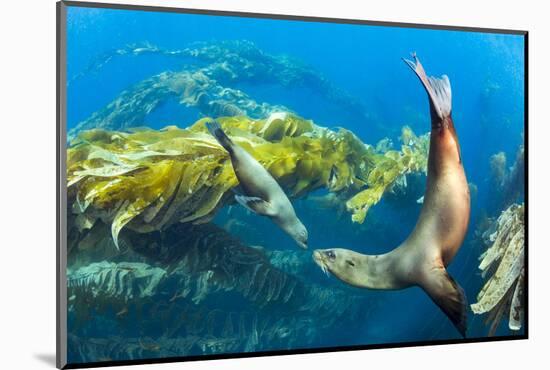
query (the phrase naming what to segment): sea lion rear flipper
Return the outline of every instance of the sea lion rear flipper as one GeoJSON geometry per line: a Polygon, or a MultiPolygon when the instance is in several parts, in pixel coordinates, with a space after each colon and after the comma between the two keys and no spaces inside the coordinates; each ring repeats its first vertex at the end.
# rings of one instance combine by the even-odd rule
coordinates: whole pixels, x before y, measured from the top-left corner
{"type": "Polygon", "coordinates": [[[268,216],[274,215],[274,212],[270,203],[258,197],[250,197],[243,195],[235,195],[236,201],[251,211],[261,215],[268,216]]]}
{"type": "Polygon", "coordinates": [[[451,118],[452,102],[452,92],[450,82],[448,76],[442,74],[441,78],[427,76],[425,70],[414,52],[412,55],[414,61],[403,59],[406,64],[413,70],[421,82],[429,97],[430,105],[430,111],[432,122],[432,128],[439,128],[443,126],[451,129],[452,134],[456,142],[456,146],[460,163],[461,161],[460,145],[458,143],[458,138],[451,118]]]}
{"type": "Polygon", "coordinates": [[[413,52],[412,56],[414,61],[403,59],[406,64],[413,70],[422,83],[430,98],[430,106],[433,114],[435,114],[441,120],[451,115],[452,103],[452,96],[450,82],[448,76],[444,75],[439,78],[427,76],[423,67],[416,55],[413,52]]]}
{"type": "Polygon", "coordinates": [[[430,297],[448,317],[463,337],[466,337],[467,321],[467,304],[466,297],[463,290],[460,286],[448,273],[445,268],[441,267],[430,271],[430,277],[421,285],[430,297]]]}
{"type": "Polygon", "coordinates": [[[227,151],[231,153],[232,149],[233,143],[230,138],[226,135],[221,126],[217,121],[211,120],[213,121],[206,122],[205,125],[209,132],[214,136],[221,146],[223,146],[227,151]]]}

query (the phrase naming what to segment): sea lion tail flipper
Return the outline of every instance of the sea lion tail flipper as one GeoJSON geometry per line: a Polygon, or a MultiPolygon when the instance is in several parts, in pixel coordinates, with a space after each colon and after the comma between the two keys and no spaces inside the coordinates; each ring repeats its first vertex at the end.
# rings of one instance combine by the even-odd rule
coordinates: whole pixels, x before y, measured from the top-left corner
{"type": "Polygon", "coordinates": [[[251,211],[261,215],[268,216],[274,215],[272,207],[270,203],[258,197],[250,197],[243,195],[237,195],[236,193],[235,197],[236,201],[251,211]]]}
{"type": "Polygon", "coordinates": [[[467,321],[467,301],[463,290],[460,286],[448,273],[445,268],[441,267],[431,271],[428,279],[421,285],[430,297],[440,308],[447,316],[463,337],[466,337],[467,321]]]}
{"type": "Polygon", "coordinates": [[[206,122],[205,125],[208,130],[216,139],[219,143],[221,145],[228,151],[231,151],[233,144],[232,140],[226,135],[221,126],[217,121],[213,120],[212,121],[206,122]]]}
{"type": "Polygon", "coordinates": [[[452,95],[450,82],[448,76],[442,74],[441,78],[432,77],[428,77],[423,67],[415,53],[413,53],[412,56],[414,60],[413,61],[403,58],[404,62],[414,71],[422,83],[430,98],[430,106],[433,111],[441,120],[451,115],[452,105],[452,95]]]}

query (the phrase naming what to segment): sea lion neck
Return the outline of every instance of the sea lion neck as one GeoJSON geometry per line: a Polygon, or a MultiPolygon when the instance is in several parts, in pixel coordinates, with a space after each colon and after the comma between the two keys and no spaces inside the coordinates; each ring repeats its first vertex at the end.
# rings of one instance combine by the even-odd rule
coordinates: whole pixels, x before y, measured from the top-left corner
{"type": "Polygon", "coordinates": [[[462,166],[461,151],[457,135],[452,118],[450,116],[443,119],[436,118],[438,119],[432,122],[432,126],[430,138],[430,145],[428,157],[428,173],[433,180],[450,167],[462,166]]]}

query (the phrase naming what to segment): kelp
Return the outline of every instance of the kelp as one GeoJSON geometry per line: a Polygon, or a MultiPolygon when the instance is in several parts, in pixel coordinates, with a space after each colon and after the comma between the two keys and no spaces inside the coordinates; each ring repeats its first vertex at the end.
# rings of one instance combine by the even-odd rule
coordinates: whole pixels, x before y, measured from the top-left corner
{"type": "MultiPolygon", "coordinates": [[[[95,360],[146,358],[227,352],[236,352],[295,348],[300,345],[331,342],[326,334],[335,324],[351,327],[355,320],[365,321],[373,305],[364,295],[351,294],[335,286],[328,287],[309,282],[305,283],[298,277],[274,265],[273,260],[280,258],[261,248],[247,246],[214,224],[193,225],[188,223],[173,225],[163,232],[140,234],[129,230],[123,237],[125,243],[146,262],[96,262],[69,272],[69,296],[70,358],[77,362],[95,360]],[[96,336],[92,328],[106,323],[111,329],[96,336]],[[140,323],[139,328],[132,324],[136,321],[140,323]],[[133,273],[124,273],[128,267],[133,273]],[[126,340],[119,341],[121,334],[126,340]]],[[[285,251],[284,256],[294,253],[302,255],[290,260],[305,260],[307,253],[300,251],[291,252],[285,251]]],[[[105,234],[99,222],[88,232],[105,234]]]]}
{"type": "Polygon", "coordinates": [[[379,202],[385,192],[395,186],[406,186],[406,175],[416,172],[425,172],[427,166],[428,136],[417,137],[409,127],[403,127],[401,137],[402,145],[401,152],[390,150],[381,155],[372,156],[371,168],[365,182],[368,188],[357,194],[347,201],[346,205],[348,210],[352,212],[352,220],[359,223],[363,222],[369,209],[374,205],[379,202]]]}
{"type": "Polygon", "coordinates": [[[503,185],[503,205],[507,206],[523,197],[525,190],[525,167],[524,169],[525,161],[524,157],[525,155],[525,150],[523,145],[520,145],[517,150],[514,163],[509,170],[507,174],[508,175],[503,185]]]}
{"type": "Polygon", "coordinates": [[[143,80],[128,88],[103,108],[96,112],[69,131],[68,138],[74,138],[82,130],[101,128],[109,130],[120,130],[143,125],[147,115],[163,104],[174,99],[180,104],[198,109],[199,113],[205,116],[245,116],[264,120],[271,112],[283,110],[288,111],[287,107],[257,101],[245,92],[237,88],[237,83],[248,82],[257,85],[278,85],[284,87],[307,87],[364,121],[367,115],[363,106],[347,93],[336,87],[316,71],[300,62],[283,55],[269,55],[248,41],[227,41],[215,43],[194,43],[187,48],[175,50],[167,50],[148,44],[138,45],[134,44],[105,53],[92,62],[86,69],[72,78],[71,82],[93,71],[97,71],[116,56],[135,56],[151,54],[158,54],[195,63],[175,72],[167,71],[143,80]]]}
{"type": "Polygon", "coordinates": [[[347,310],[357,297],[346,298],[337,290],[328,290],[317,285],[306,285],[289,272],[277,267],[272,260],[271,253],[260,248],[246,246],[222,229],[210,223],[197,225],[179,223],[162,232],[162,240],[157,232],[144,235],[132,232],[127,233],[128,242],[136,252],[171,271],[169,277],[178,291],[173,294],[178,298],[189,298],[196,303],[202,302],[213,293],[233,291],[258,307],[263,308],[283,305],[301,311],[305,310],[306,305],[311,310],[311,304],[319,305],[314,310],[317,315],[341,314],[340,310],[347,310]],[[191,286],[187,283],[188,279],[201,282],[195,286],[191,286]],[[342,300],[342,304],[336,304],[337,300],[342,300]],[[319,296],[325,296],[322,300],[319,296]]]}
{"type": "Polygon", "coordinates": [[[158,345],[153,344],[150,338],[129,338],[125,337],[99,338],[85,338],[69,333],[67,341],[68,343],[68,359],[73,363],[97,362],[112,361],[122,359],[136,359],[153,358],[158,356],[169,357],[170,355],[164,352],[159,353],[158,345]]]}
{"type": "Polygon", "coordinates": [[[479,257],[481,261],[479,267],[484,276],[489,275],[488,279],[477,296],[477,302],[471,305],[472,311],[476,314],[488,314],[487,321],[490,325],[489,335],[493,335],[504,315],[508,314],[508,327],[512,330],[516,331],[521,329],[523,320],[524,300],[524,277],[525,271],[524,267],[525,261],[524,250],[525,244],[524,205],[514,204],[505,210],[483,235],[489,248],[479,257]]]}
{"type": "MultiPolygon", "coordinates": [[[[318,329],[311,326],[315,324],[304,318],[285,316],[278,319],[273,317],[259,315],[253,312],[236,312],[221,310],[201,310],[194,306],[188,305],[183,308],[177,304],[180,315],[175,317],[180,320],[174,322],[179,330],[179,334],[175,336],[147,337],[140,336],[128,337],[113,336],[108,338],[104,337],[86,337],[69,334],[69,352],[68,356],[71,362],[89,362],[151,358],[161,358],[209,354],[232,353],[281,350],[288,350],[297,348],[304,343],[311,342],[314,337],[318,336],[318,329]]],[[[326,337],[325,341],[334,345],[339,344],[326,337]]]]}
{"type": "MultiPolygon", "coordinates": [[[[154,296],[155,301],[163,300],[171,302],[182,300],[198,304],[218,293],[233,291],[259,308],[283,305],[302,311],[311,306],[310,297],[315,303],[317,313],[334,314],[348,309],[357,297],[346,298],[338,292],[315,285],[306,285],[275,261],[280,259],[281,254],[302,266],[309,257],[304,255],[291,257],[293,253],[268,251],[258,247],[248,247],[222,229],[212,224],[176,224],[161,232],[144,234],[128,231],[123,239],[134,253],[126,256],[135,259],[139,258],[142,262],[129,261],[113,262],[106,261],[94,262],[76,269],[70,267],[67,275],[69,295],[75,295],[77,300],[89,296],[102,306],[104,301],[116,302],[140,301],[154,296]]],[[[90,232],[99,232],[106,238],[100,221],[90,232]]]]}
{"type": "MultiPolygon", "coordinates": [[[[127,261],[112,262],[105,260],[83,264],[78,267],[73,265],[74,261],[78,263],[90,257],[90,251],[81,251],[77,254],[88,254],[82,259],[72,257],[67,270],[67,282],[68,310],[72,331],[78,332],[78,328],[88,325],[94,316],[111,317],[115,320],[121,320],[130,314],[134,315],[145,306],[153,302],[159,290],[166,285],[167,271],[160,267],[153,266],[143,262],[138,262],[130,253],[124,256],[127,261]]],[[[97,231],[100,235],[96,239],[106,238],[103,228],[93,227],[93,232],[97,231]]]]}
{"type": "MultiPolygon", "coordinates": [[[[238,183],[227,153],[205,129],[206,117],[185,130],[170,126],[162,130],[141,129],[128,132],[93,130],[82,132],[68,149],[67,170],[69,193],[69,202],[76,217],[85,220],[82,227],[87,227],[99,219],[111,225],[111,231],[116,247],[120,231],[125,227],[141,232],[161,230],[177,222],[204,222],[210,220],[222,205],[233,202],[231,191],[238,183]]],[[[383,154],[364,144],[350,131],[343,129],[335,131],[320,127],[291,113],[281,112],[270,115],[266,120],[255,120],[245,117],[223,117],[218,120],[231,138],[249,152],[274,176],[291,197],[299,197],[323,186],[332,192],[356,192],[369,187],[348,201],[348,208],[354,212],[353,221],[362,222],[368,208],[380,200],[383,193],[407,174],[416,171],[423,171],[426,163],[427,149],[426,139],[412,135],[401,151],[389,151],[383,154]]]]}
{"type": "MultiPolygon", "coordinates": [[[[142,81],[124,91],[111,102],[69,131],[68,137],[72,139],[82,130],[98,128],[110,130],[122,130],[143,125],[148,114],[167,102],[174,99],[181,105],[197,108],[202,115],[211,116],[235,116],[246,115],[251,117],[266,118],[272,111],[289,109],[282,106],[258,102],[241,90],[222,86],[217,80],[211,78],[207,70],[201,69],[190,71],[186,70],[179,72],[165,72],[142,81]]],[[[207,68],[220,68],[219,64],[207,68]]]]}
{"type": "Polygon", "coordinates": [[[496,208],[503,209],[518,201],[523,197],[525,185],[524,152],[524,146],[520,145],[517,150],[515,159],[513,165],[508,168],[508,162],[505,152],[500,152],[492,155],[490,159],[491,177],[492,185],[498,190],[495,202],[496,208]]]}
{"type": "Polygon", "coordinates": [[[123,300],[126,302],[133,299],[138,299],[152,296],[158,286],[166,276],[166,272],[164,269],[137,262],[122,262],[118,263],[103,261],[84,266],[74,271],[69,270],[67,273],[67,283],[69,295],[76,294],[89,294],[95,297],[100,294],[104,298],[123,300]]]}
{"type": "Polygon", "coordinates": [[[506,155],[503,151],[495,154],[490,157],[490,166],[492,175],[492,179],[497,186],[501,187],[504,185],[507,173],[507,169],[506,164],[507,162],[506,155]]]}

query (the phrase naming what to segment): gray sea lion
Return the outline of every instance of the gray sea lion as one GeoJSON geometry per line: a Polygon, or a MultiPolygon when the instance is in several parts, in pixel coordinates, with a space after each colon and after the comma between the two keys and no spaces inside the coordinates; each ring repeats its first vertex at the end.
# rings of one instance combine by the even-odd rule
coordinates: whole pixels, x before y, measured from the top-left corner
{"type": "Polygon", "coordinates": [[[459,144],[451,116],[451,89],[448,77],[444,75],[440,78],[427,77],[425,72],[417,57],[413,53],[414,61],[405,60],[419,78],[429,96],[431,119],[431,134],[428,161],[427,184],[421,212],[415,228],[406,240],[395,249],[388,253],[380,255],[366,255],[345,249],[327,249],[314,251],[313,258],[323,271],[331,273],[344,282],[359,287],[374,289],[393,290],[416,286],[422,287],[430,297],[450,319],[462,336],[466,336],[466,298],[462,289],[448,274],[446,268],[453,258],[464,240],[468,225],[470,212],[470,194],[461,159],[459,144]]]}
{"type": "Polygon", "coordinates": [[[216,121],[211,121],[205,124],[210,132],[225,149],[229,153],[234,171],[239,181],[239,193],[235,195],[235,199],[246,208],[260,215],[267,216],[295,240],[300,247],[307,248],[308,233],[306,228],[298,218],[290,201],[278,183],[264,167],[245,150],[230,139],[216,121]]]}

